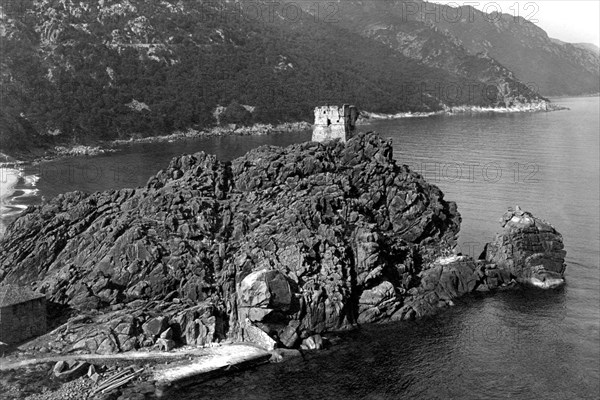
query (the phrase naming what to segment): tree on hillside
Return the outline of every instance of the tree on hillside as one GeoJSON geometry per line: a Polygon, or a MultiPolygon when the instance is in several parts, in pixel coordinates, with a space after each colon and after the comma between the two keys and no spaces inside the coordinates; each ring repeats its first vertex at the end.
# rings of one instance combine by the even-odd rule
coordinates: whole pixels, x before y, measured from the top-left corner
{"type": "Polygon", "coordinates": [[[221,115],[220,120],[222,124],[241,124],[246,125],[252,123],[252,113],[250,112],[236,101],[234,100],[227,106],[225,110],[221,115]]]}

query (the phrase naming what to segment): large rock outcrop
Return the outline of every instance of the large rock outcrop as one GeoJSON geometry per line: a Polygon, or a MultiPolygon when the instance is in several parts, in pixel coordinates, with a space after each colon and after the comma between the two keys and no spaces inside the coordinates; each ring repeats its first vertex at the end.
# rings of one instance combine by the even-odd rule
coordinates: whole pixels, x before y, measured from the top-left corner
{"type": "Polygon", "coordinates": [[[49,302],[67,307],[80,316],[56,333],[61,337],[52,344],[57,351],[117,352],[145,346],[164,345],[163,341],[200,345],[229,338],[236,340],[257,340],[272,345],[295,347],[310,336],[327,331],[342,330],[362,323],[411,318],[426,315],[477,288],[502,286],[500,269],[462,256],[451,256],[461,220],[454,203],[445,201],[441,191],[392,158],[392,144],[371,133],[358,135],[347,142],[305,143],[284,148],[263,146],[231,162],[220,162],[213,156],[200,153],[174,158],[167,168],[149,179],[146,187],[88,194],[77,192],[61,195],[42,205],[29,207],[10,227],[0,243],[0,281],[30,285],[47,295],[49,302]]]}
{"type": "MultiPolygon", "coordinates": [[[[444,201],[442,191],[392,159],[392,145],[373,134],[361,134],[346,143],[306,143],[283,148],[263,146],[232,162],[219,162],[215,157],[201,153],[177,157],[142,188],[86,194],[77,192],[63,194],[40,206],[30,207],[10,228],[0,244],[2,281],[28,284],[45,293],[50,302],[67,305],[80,312],[107,309],[142,301],[179,301],[178,313],[202,303],[211,304],[213,317],[221,320],[229,337],[243,337],[244,325],[256,325],[288,345],[309,334],[350,327],[359,321],[371,322],[392,314],[402,306],[406,291],[419,285],[418,272],[455,244],[460,218],[454,203],[444,201]]],[[[177,316],[173,310],[170,323],[180,318],[180,337],[193,342],[198,318],[177,316]]],[[[148,316],[132,324],[139,327],[148,316]]],[[[144,332],[131,328],[137,336],[144,332]]]]}

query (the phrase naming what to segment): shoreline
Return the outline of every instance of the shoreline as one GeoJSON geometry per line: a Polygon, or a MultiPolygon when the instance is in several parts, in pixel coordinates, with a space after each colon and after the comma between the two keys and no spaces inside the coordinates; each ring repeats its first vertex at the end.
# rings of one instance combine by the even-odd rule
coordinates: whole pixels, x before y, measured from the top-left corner
{"type": "MultiPolygon", "coordinates": [[[[226,126],[218,126],[203,130],[198,130],[190,128],[184,131],[177,131],[165,135],[142,137],[135,137],[98,142],[93,145],[83,145],[79,144],[70,146],[58,145],[46,151],[46,155],[26,160],[20,160],[0,152],[0,177],[2,181],[6,173],[19,175],[23,166],[32,165],[50,161],[84,156],[89,157],[113,153],[129,145],[172,142],[222,136],[268,135],[273,134],[299,132],[311,130],[313,125],[305,121],[287,122],[275,125],[271,124],[256,124],[249,126],[237,126],[233,124],[226,126]]],[[[537,103],[527,104],[505,108],[494,107],[466,106],[446,107],[442,110],[430,112],[403,112],[388,114],[365,111],[361,111],[356,125],[364,126],[377,121],[410,118],[423,118],[440,115],[455,116],[470,114],[492,114],[546,112],[566,110],[569,108],[541,101],[537,103]]],[[[10,204],[10,200],[15,192],[14,186],[18,183],[18,178],[8,190],[5,184],[1,189],[0,208],[7,211],[10,204]]],[[[2,236],[6,227],[0,224],[0,237],[2,236]]]]}
{"type": "Polygon", "coordinates": [[[402,112],[389,114],[365,111],[361,111],[361,117],[359,117],[360,124],[366,124],[371,120],[390,120],[408,118],[423,118],[441,115],[453,116],[469,114],[497,114],[518,113],[549,112],[567,110],[570,108],[546,102],[539,102],[537,103],[529,103],[517,105],[509,107],[487,107],[467,105],[455,106],[450,107],[446,106],[441,110],[428,112],[402,112]]]}
{"type": "Polygon", "coordinates": [[[15,166],[0,166],[0,237],[3,236],[5,227],[2,221],[13,217],[21,213],[27,207],[22,205],[13,204],[13,200],[22,197],[26,197],[37,193],[36,184],[40,177],[34,175],[25,176],[23,170],[19,167],[24,164],[18,164],[15,166]],[[23,187],[25,185],[28,187],[23,187]]]}
{"type": "Polygon", "coordinates": [[[146,351],[141,350],[112,354],[23,354],[24,357],[14,356],[0,357],[0,386],[7,394],[27,399],[52,399],[61,398],[69,393],[83,399],[101,392],[113,396],[124,392],[154,394],[155,398],[161,398],[168,394],[172,389],[224,375],[230,372],[282,359],[274,357],[275,353],[249,342],[232,342],[208,347],[187,346],[169,351],[150,350],[146,351]],[[38,383],[41,393],[20,397],[22,382],[10,382],[9,376],[22,377],[33,376],[40,373],[60,382],[58,386],[51,385],[46,378],[38,383]],[[105,384],[120,371],[138,371],[133,378],[111,388],[105,384]],[[69,366],[72,372],[56,372],[60,364],[69,366]],[[75,372],[75,368],[80,369],[79,373],[75,372]]]}
{"type": "Polygon", "coordinates": [[[0,207],[6,205],[5,201],[15,192],[15,187],[18,182],[19,178],[20,171],[15,168],[6,168],[2,167],[0,170],[0,207]]]}
{"type": "MultiPolygon", "coordinates": [[[[19,181],[20,177],[20,170],[13,168],[2,168],[0,170],[0,237],[4,236],[6,227],[3,220],[15,213],[10,203],[11,198],[12,198],[17,190],[15,188],[19,181]]],[[[16,213],[18,215],[22,210],[16,213]]]]}
{"type": "Polygon", "coordinates": [[[200,131],[190,128],[185,131],[176,131],[171,134],[139,138],[117,139],[106,143],[111,146],[119,146],[129,144],[167,142],[178,140],[202,138],[220,136],[231,136],[235,135],[240,136],[253,135],[251,136],[267,135],[281,133],[287,133],[312,129],[312,124],[302,121],[298,122],[288,122],[276,125],[268,124],[256,124],[249,126],[242,126],[238,127],[233,124],[224,128],[220,126],[205,130],[200,131]]]}
{"type": "MultiPolygon", "coordinates": [[[[304,131],[312,129],[313,124],[305,121],[279,123],[278,125],[260,123],[248,126],[237,126],[233,124],[226,126],[218,126],[202,130],[190,128],[184,131],[179,130],[165,135],[138,137],[133,136],[127,139],[118,139],[97,142],[93,145],[57,145],[47,150],[44,156],[21,160],[0,152],[0,159],[4,157],[5,161],[0,161],[0,168],[15,168],[22,165],[35,165],[42,162],[78,156],[95,156],[115,152],[120,148],[126,145],[148,143],[171,142],[192,139],[235,135],[239,136],[252,135],[266,135],[304,131]]],[[[565,107],[542,101],[537,103],[527,103],[509,107],[487,107],[463,105],[450,107],[446,106],[441,110],[428,112],[401,112],[389,114],[366,111],[361,111],[358,121],[358,125],[368,125],[371,121],[390,120],[409,118],[423,118],[441,115],[453,116],[471,114],[493,114],[547,112],[569,110],[565,107]]]]}
{"type": "Polygon", "coordinates": [[[249,126],[237,126],[233,124],[225,127],[219,126],[204,130],[189,128],[185,131],[176,131],[170,134],[144,137],[132,137],[128,139],[118,139],[107,141],[100,141],[93,145],[84,145],[78,144],[69,146],[57,145],[47,150],[44,156],[21,160],[0,152],[0,158],[5,160],[0,162],[0,168],[8,168],[15,169],[19,166],[26,165],[34,165],[42,162],[78,156],[95,156],[115,152],[121,147],[126,145],[148,143],[174,142],[174,141],[221,136],[228,136],[265,135],[303,131],[312,129],[312,124],[304,121],[298,122],[287,122],[275,125],[269,124],[256,124],[249,126]]]}

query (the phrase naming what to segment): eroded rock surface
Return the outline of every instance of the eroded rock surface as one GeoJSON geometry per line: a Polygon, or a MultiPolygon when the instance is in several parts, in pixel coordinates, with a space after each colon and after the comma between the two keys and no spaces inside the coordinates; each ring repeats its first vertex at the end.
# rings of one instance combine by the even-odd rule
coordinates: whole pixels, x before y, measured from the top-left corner
{"type": "MultiPolygon", "coordinates": [[[[45,294],[51,303],[68,307],[79,316],[63,329],[56,351],[115,352],[150,346],[166,346],[159,340],[172,340],[178,344],[204,345],[227,338],[241,341],[267,333],[277,346],[296,347],[317,333],[351,328],[356,324],[419,317],[451,303],[453,299],[484,285],[487,289],[503,284],[494,270],[465,257],[447,257],[455,246],[461,218],[454,203],[445,201],[442,191],[392,159],[392,144],[371,133],[358,135],[347,142],[305,143],[282,148],[264,145],[231,162],[220,162],[213,156],[200,153],[173,158],[168,168],[150,178],[146,187],[88,194],[74,192],[61,195],[42,205],[28,208],[10,227],[0,243],[0,281],[31,285],[45,294]]],[[[500,266],[499,253],[507,262],[524,260],[533,267],[537,259],[527,252],[506,254],[501,246],[489,245],[489,255],[500,266]]]]}
{"type": "Polygon", "coordinates": [[[564,248],[562,236],[552,225],[534,216],[530,213],[522,210],[517,206],[515,210],[510,210],[500,219],[504,230],[497,235],[493,242],[487,244],[482,256],[488,264],[495,264],[499,270],[505,271],[518,282],[530,284],[542,288],[551,288],[561,286],[564,282],[565,260],[566,252],[564,248]]]}

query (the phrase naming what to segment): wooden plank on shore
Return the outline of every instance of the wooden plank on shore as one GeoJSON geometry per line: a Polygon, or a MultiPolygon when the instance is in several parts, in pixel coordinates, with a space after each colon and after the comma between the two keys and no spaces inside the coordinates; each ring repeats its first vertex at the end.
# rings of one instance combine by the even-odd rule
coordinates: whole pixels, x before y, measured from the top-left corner
{"type": "Polygon", "coordinates": [[[127,383],[131,380],[136,378],[144,369],[142,368],[136,371],[132,371],[131,366],[120,373],[114,375],[109,378],[95,388],[89,395],[93,395],[99,392],[106,393],[127,383]]]}
{"type": "Polygon", "coordinates": [[[196,382],[202,378],[210,378],[221,374],[237,367],[239,368],[267,361],[272,356],[269,352],[259,347],[248,344],[235,344],[211,349],[210,354],[200,357],[183,365],[172,366],[156,371],[153,376],[158,385],[168,386],[172,384],[182,385],[187,381],[192,381],[196,382]]]}
{"type": "Polygon", "coordinates": [[[114,381],[115,381],[123,376],[128,374],[131,373],[132,369],[131,367],[128,367],[123,370],[109,377],[98,385],[99,389],[100,388],[109,384],[114,381]]]}

